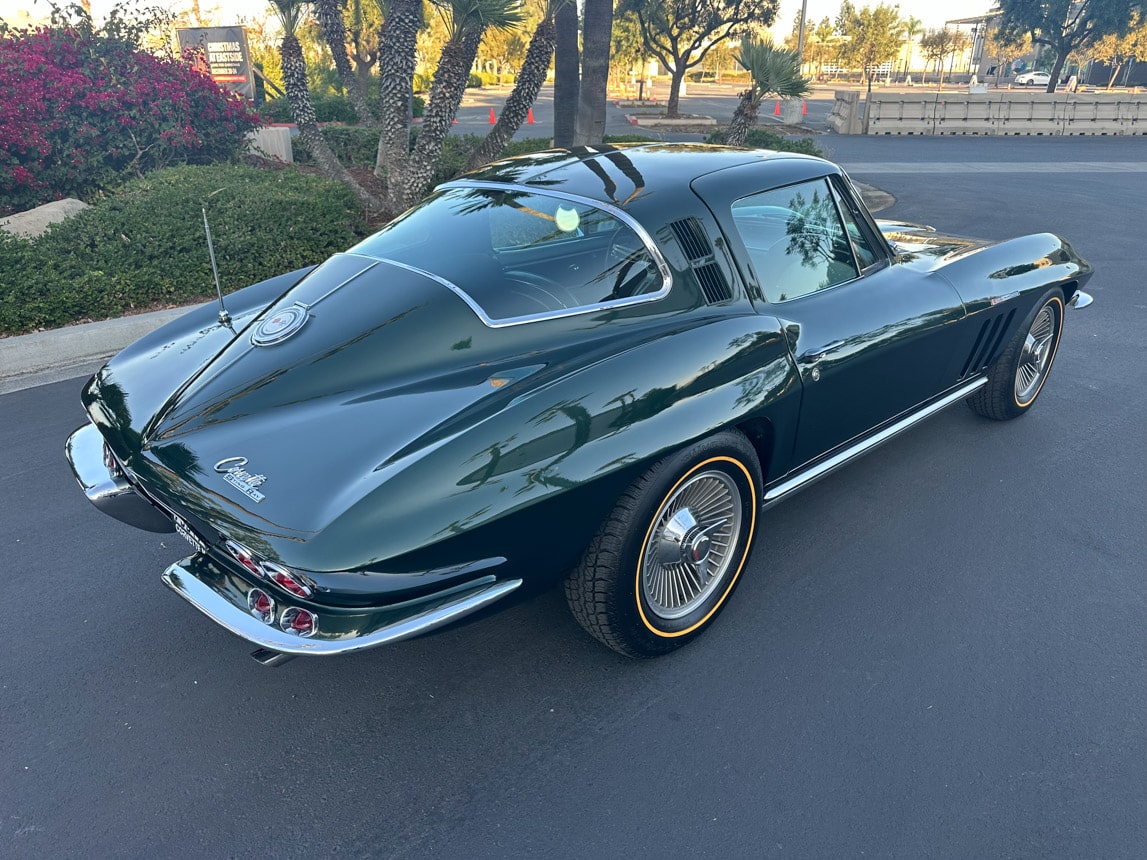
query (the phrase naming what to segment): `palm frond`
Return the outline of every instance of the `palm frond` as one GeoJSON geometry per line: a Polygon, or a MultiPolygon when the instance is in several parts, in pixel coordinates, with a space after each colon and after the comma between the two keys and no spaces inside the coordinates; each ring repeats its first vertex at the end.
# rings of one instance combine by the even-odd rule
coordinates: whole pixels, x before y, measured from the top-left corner
{"type": "Polygon", "coordinates": [[[735,57],[738,63],[750,73],[757,101],[769,96],[778,96],[782,98],[799,98],[805,96],[811,91],[810,80],[802,76],[800,70],[800,60],[796,52],[777,48],[772,45],[746,39],[735,57]]]}
{"type": "Polygon", "coordinates": [[[271,0],[271,5],[285,33],[293,35],[302,21],[304,10],[302,0],[271,0]]]}

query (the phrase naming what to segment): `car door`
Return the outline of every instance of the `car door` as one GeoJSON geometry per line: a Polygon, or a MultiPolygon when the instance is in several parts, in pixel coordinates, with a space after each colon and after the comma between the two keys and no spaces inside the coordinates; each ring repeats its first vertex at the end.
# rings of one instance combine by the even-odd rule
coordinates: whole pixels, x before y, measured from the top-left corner
{"type": "Polygon", "coordinates": [[[768,305],[767,312],[778,317],[788,334],[790,346],[803,386],[798,430],[789,468],[796,468],[840,446],[935,396],[943,387],[958,326],[949,325],[965,316],[958,294],[942,277],[899,266],[842,176],[822,176],[739,196],[731,205],[731,219],[745,252],[742,256],[768,305]]]}

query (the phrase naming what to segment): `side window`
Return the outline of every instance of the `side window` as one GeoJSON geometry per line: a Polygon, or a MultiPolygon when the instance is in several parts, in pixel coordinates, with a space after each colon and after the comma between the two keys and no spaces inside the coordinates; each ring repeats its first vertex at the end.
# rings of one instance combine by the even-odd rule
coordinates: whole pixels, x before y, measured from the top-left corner
{"type": "Polygon", "coordinates": [[[846,231],[862,271],[877,263],[880,259],[858,224],[853,204],[834,184],[830,183],[844,221],[846,231]]]}
{"type": "Polygon", "coordinates": [[[824,178],[764,192],[737,200],[732,207],[733,220],[749,254],[750,262],[766,298],[772,302],[783,302],[843,283],[859,276],[849,239],[840,217],[832,192],[824,178]]]}

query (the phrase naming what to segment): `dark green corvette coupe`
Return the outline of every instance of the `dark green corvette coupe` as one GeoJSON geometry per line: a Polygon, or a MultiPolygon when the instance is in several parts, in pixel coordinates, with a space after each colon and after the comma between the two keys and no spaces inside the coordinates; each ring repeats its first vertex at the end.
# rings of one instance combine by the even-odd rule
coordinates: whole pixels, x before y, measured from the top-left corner
{"type": "Polygon", "coordinates": [[[282,275],[227,296],[225,312],[205,305],[130,346],[95,375],[82,394],[90,422],[68,439],[67,454],[86,495],[107,514],[143,529],[180,532],[195,551],[163,573],[164,582],[215,621],[258,646],[260,662],[353,652],[424,633],[501,600],[523,584],[564,578],[569,606],[586,631],[624,655],[667,653],[705,631],[734,590],[768,507],[910,426],[962,399],[988,419],[1013,419],[1032,407],[1052,368],[1068,306],[1084,307],[1091,266],[1055,235],[1038,234],[996,243],[949,237],[922,226],[874,221],[843,171],[824,160],[790,154],[696,146],[645,145],[552,151],[500,162],[444,186],[366,241],[312,269],[282,275]]]}

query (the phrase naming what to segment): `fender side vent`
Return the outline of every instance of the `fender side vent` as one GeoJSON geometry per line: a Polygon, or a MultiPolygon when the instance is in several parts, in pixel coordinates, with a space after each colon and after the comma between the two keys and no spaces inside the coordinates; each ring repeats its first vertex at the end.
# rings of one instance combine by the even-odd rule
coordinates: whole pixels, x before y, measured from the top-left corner
{"type": "Polygon", "coordinates": [[[713,252],[702,226],[696,218],[692,217],[674,222],[670,225],[677,240],[690,262],[696,262],[712,256],[713,252]]]}
{"type": "Polygon", "coordinates": [[[964,378],[971,372],[978,371],[989,365],[998,355],[1003,339],[1015,315],[1014,307],[1007,315],[999,314],[983,322],[977,337],[961,371],[959,377],[964,378]]]}
{"type": "Polygon", "coordinates": [[[710,262],[693,266],[693,268],[707,303],[712,304],[732,299],[732,292],[719,266],[714,262],[710,262]]]}
{"type": "Polygon", "coordinates": [[[996,361],[1001,351],[1005,336],[1010,329],[1011,324],[1016,312],[1014,307],[1005,317],[993,344],[992,345],[982,366],[988,366],[996,361]]]}

